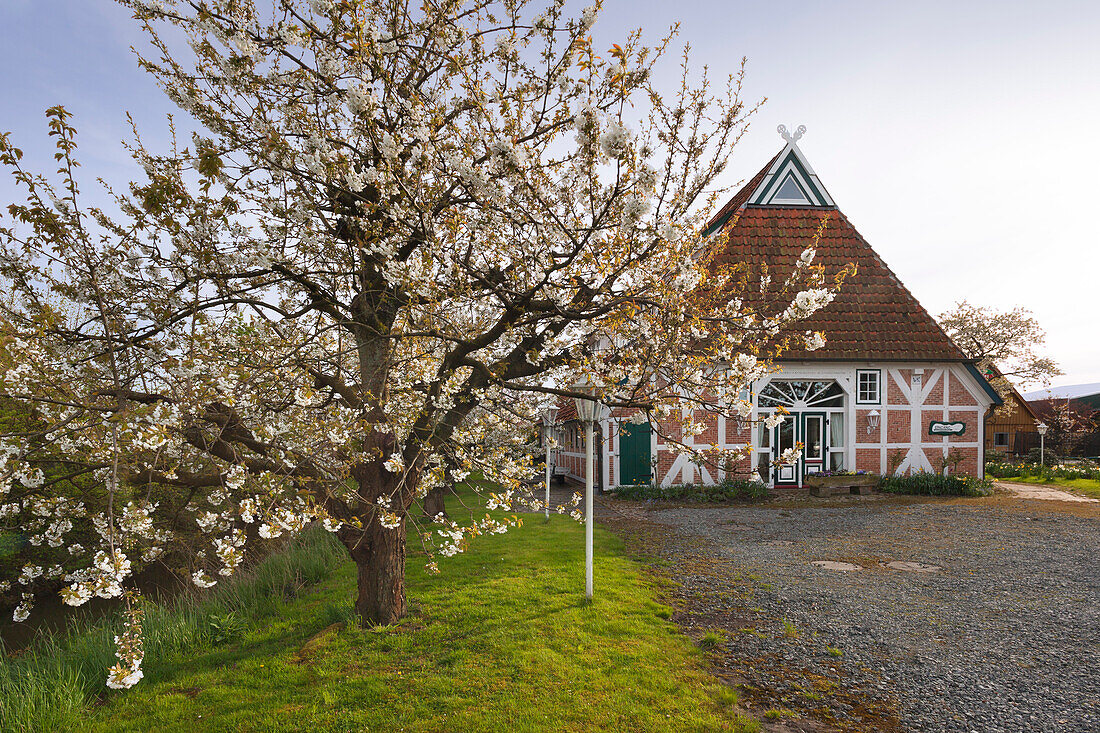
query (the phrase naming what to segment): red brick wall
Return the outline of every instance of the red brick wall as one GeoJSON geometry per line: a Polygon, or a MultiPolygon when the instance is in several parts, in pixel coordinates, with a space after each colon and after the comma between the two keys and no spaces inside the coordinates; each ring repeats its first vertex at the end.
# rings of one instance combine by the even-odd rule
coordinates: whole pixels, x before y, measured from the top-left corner
{"type": "MultiPolygon", "coordinates": [[[[941,373],[935,384],[931,389],[929,395],[925,400],[924,405],[942,405],[944,392],[944,375],[941,373]]],[[[931,378],[930,372],[926,371],[925,376],[926,380],[931,378]]]]}
{"type": "Polygon", "coordinates": [[[880,416],[879,425],[868,434],[867,427],[868,416],[872,409],[856,409],[856,443],[879,443],[881,439],[882,421],[880,416]]]}
{"type": "Polygon", "coordinates": [[[976,399],[972,396],[967,388],[957,379],[952,379],[950,390],[950,404],[954,405],[969,406],[978,405],[976,399]]]}
{"type": "MultiPolygon", "coordinates": [[[[655,480],[658,484],[663,483],[666,476],[671,468],[674,461],[674,457],[669,451],[659,451],[658,456],[656,475],[655,480]]],[[[677,479],[674,483],[678,483],[678,476],[677,479]]]]}
{"type": "Polygon", "coordinates": [[[733,418],[726,419],[726,435],[725,439],[728,444],[747,444],[751,441],[752,425],[747,420],[742,430],[737,430],[737,420],[733,418]]]}
{"type": "MultiPolygon", "coordinates": [[[[981,475],[981,467],[979,463],[978,452],[978,447],[966,447],[962,448],[955,448],[954,451],[962,456],[962,461],[958,464],[957,473],[966,475],[977,476],[981,475]]],[[[953,467],[951,471],[957,471],[953,467]]]]}
{"type": "MultiPolygon", "coordinates": [[[[980,417],[974,409],[958,409],[977,406],[977,401],[965,387],[962,380],[942,371],[931,383],[937,367],[924,367],[923,376],[925,384],[932,383],[929,393],[918,413],[921,424],[914,426],[911,406],[888,367],[881,367],[884,404],[855,406],[854,414],[855,462],[850,468],[882,473],[889,468],[891,455],[898,452],[904,456],[908,451],[913,433],[918,434],[923,454],[933,470],[939,470],[943,455],[943,439],[928,434],[928,424],[944,419],[943,405],[945,391],[952,407],[948,412],[948,420],[961,420],[967,425],[963,436],[949,438],[947,442],[949,451],[958,443],[974,443],[979,437],[980,417]],[[867,432],[868,415],[873,409],[881,413],[879,426],[871,433],[867,432]],[[886,459],[882,459],[884,443],[886,459]],[[900,448],[888,444],[900,444],[900,448]]],[[[699,411],[696,418],[703,420],[707,429],[694,438],[697,445],[743,445],[752,442],[753,426],[748,424],[738,431],[736,418],[725,419],[725,428],[720,435],[718,428],[718,416],[699,411]]],[[[960,473],[980,473],[977,447],[957,448],[964,459],[958,469],[960,473]]],[[[666,450],[660,450],[653,479],[661,483],[668,477],[676,456],[666,450]]],[[[674,441],[680,439],[682,435],[677,414],[665,420],[659,429],[657,441],[663,444],[666,440],[660,435],[667,434],[674,441]]],[[[753,456],[741,459],[731,471],[736,476],[754,473],[755,461],[753,456]]],[[[913,370],[905,369],[898,371],[903,386],[912,386],[913,370]]],[[[676,482],[684,480],[680,471],[669,480],[676,482]]],[[[700,472],[693,467],[694,481],[701,481],[700,472]]],[[[715,481],[718,477],[716,469],[708,469],[715,481]]],[[[584,465],[578,465],[575,470],[582,473],[584,465]]],[[[612,463],[611,480],[616,481],[612,463]]]]}
{"type": "Polygon", "coordinates": [[[943,459],[942,448],[925,446],[923,449],[925,456],[932,468],[932,472],[938,473],[941,469],[942,459],[943,459]]]}
{"type": "Polygon", "coordinates": [[[888,423],[887,442],[891,443],[904,442],[908,442],[911,438],[911,415],[909,411],[893,410],[889,410],[887,417],[888,423]]]}
{"type": "MultiPolygon", "coordinates": [[[[886,382],[887,388],[887,394],[889,403],[893,405],[904,404],[908,403],[896,381],[888,369],[882,369],[882,379],[886,382]]],[[[904,382],[908,384],[911,377],[911,370],[901,370],[901,375],[904,382]]]]}
{"type": "Polygon", "coordinates": [[[960,410],[949,410],[949,421],[954,422],[964,422],[966,427],[962,436],[959,436],[959,442],[973,442],[978,440],[979,435],[978,416],[978,412],[973,410],[966,411],[960,410]]]}
{"type": "Polygon", "coordinates": [[[718,429],[718,415],[700,410],[695,413],[695,419],[704,423],[706,430],[695,437],[695,444],[707,444],[713,446],[719,442],[718,429]]]}
{"type": "Polygon", "coordinates": [[[880,466],[880,449],[876,448],[870,449],[856,448],[856,464],[855,469],[875,473],[879,473],[883,470],[880,466]]]}
{"type": "Polygon", "coordinates": [[[943,412],[942,407],[940,409],[928,410],[923,410],[921,416],[922,422],[920,428],[921,440],[924,442],[936,442],[936,436],[929,435],[929,426],[934,421],[943,421],[943,412]]]}
{"type": "Polygon", "coordinates": [[[745,477],[750,476],[753,472],[752,459],[750,455],[745,455],[735,461],[730,468],[731,473],[736,477],[745,477]]]}

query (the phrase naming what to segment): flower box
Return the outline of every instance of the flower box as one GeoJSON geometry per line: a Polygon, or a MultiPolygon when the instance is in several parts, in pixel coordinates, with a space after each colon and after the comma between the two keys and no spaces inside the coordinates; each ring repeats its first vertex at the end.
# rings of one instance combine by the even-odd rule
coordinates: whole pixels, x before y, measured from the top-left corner
{"type": "Polygon", "coordinates": [[[808,487],[812,495],[822,497],[840,494],[869,494],[879,481],[879,476],[872,474],[841,474],[825,475],[807,474],[804,479],[804,485],[808,487]]]}

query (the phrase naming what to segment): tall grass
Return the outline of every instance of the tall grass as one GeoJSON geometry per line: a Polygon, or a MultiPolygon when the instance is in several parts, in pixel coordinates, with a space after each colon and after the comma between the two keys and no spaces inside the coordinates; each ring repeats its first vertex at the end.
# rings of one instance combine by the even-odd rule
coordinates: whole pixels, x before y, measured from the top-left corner
{"type": "MultiPolygon", "coordinates": [[[[205,592],[186,595],[166,604],[147,603],[144,623],[145,677],[151,681],[169,674],[181,655],[198,652],[229,641],[252,622],[275,613],[281,604],[297,596],[301,590],[328,577],[336,567],[348,558],[344,549],[332,535],[319,528],[309,528],[280,551],[270,555],[250,571],[243,572],[205,592]]],[[[121,619],[115,615],[90,624],[73,623],[66,633],[43,633],[22,656],[0,658],[0,731],[36,732],[79,729],[93,703],[108,692],[105,683],[107,670],[115,664],[113,637],[121,631],[121,619]]]]}

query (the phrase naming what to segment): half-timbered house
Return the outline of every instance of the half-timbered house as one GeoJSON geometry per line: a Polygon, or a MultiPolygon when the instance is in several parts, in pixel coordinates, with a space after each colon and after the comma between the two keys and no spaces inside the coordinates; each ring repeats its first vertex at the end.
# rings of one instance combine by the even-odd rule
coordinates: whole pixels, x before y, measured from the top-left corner
{"type": "MultiPolygon", "coordinates": [[[[749,457],[729,469],[744,476],[755,474],[775,490],[799,490],[808,474],[829,471],[983,473],[986,414],[1001,398],[840,210],[797,144],[802,128],[794,136],[784,132],[786,146],[714,215],[704,233],[708,236],[723,232],[729,237],[719,258],[752,266],[767,265],[777,281],[790,272],[802,251],[813,244],[824,216],[828,219],[817,243],[816,262],[832,273],[852,263],[857,267],[832,303],[798,326],[825,333],[826,346],[812,352],[795,349],[783,353],[774,374],[751,385],[752,415],[747,421],[714,415],[703,434],[683,440],[697,444],[750,448],[749,457]],[[776,428],[766,428],[763,419],[780,408],[790,413],[776,428]],[[776,457],[798,444],[803,446],[795,463],[780,463],[776,457]]],[[[677,432],[676,426],[633,425],[613,416],[600,425],[600,484],[605,487],[636,483],[720,483],[725,471],[692,462],[687,454],[671,451],[659,435],[677,432]]],[[[578,429],[571,404],[562,403],[563,443],[556,460],[566,476],[583,480],[583,431],[578,429]]],[[[937,243],[927,243],[930,256],[935,256],[937,243]]]]}

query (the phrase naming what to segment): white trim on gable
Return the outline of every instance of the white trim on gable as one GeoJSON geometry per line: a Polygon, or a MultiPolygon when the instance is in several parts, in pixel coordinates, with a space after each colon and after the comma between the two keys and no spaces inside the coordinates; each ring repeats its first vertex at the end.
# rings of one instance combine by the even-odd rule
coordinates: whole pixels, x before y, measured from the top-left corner
{"type": "Polygon", "coordinates": [[[836,204],[793,139],[787,145],[777,158],[757,188],[750,196],[746,203],[759,206],[780,205],[809,206],[833,208],[836,204]],[[792,181],[803,198],[780,196],[780,192],[792,181]]]}

